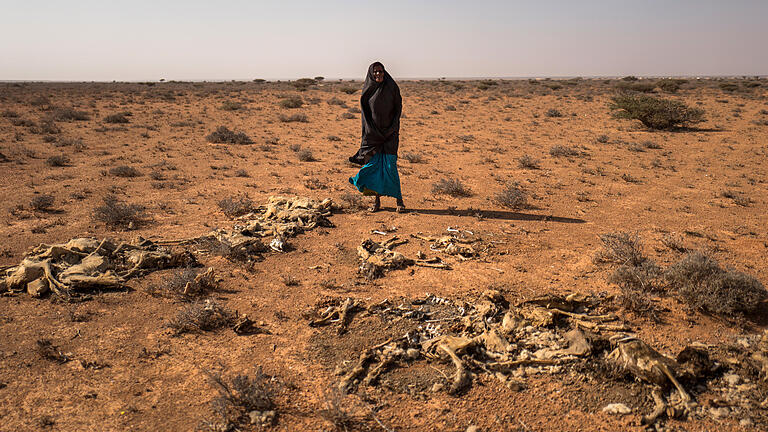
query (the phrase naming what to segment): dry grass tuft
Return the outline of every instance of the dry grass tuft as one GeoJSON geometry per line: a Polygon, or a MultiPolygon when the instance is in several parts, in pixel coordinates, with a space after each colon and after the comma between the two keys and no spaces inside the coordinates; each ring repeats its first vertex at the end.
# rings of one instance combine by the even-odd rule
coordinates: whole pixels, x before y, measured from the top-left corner
{"type": "Polygon", "coordinates": [[[197,333],[215,330],[232,325],[235,319],[235,315],[230,310],[216,302],[208,300],[204,302],[198,302],[190,304],[180,311],[174,319],[167,323],[167,327],[172,329],[177,336],[186,333],[197,333]]]}
{"type": "Polygon", "coordinates": [[[251,425],[255,425],[259,429],[271,426],[276,418],[274,398],[275,392],[273,380],[262,372],[261,368],[257,367],[253,376],[239,374],[230,379],[226,379],[221,372],[205,371],[210,381],[215,387],[218,393],[211,403],[216,420],[204,422],[210,431],[227,431],[250,430],[251,425]]]}
{"type": "Polygon", "coordinates": [[[93,219],[104,223],[110,228],[135,229],[147,221],[143,206],[132,204],[126,204],[114,195],[110,194],[103,198],[103,204],[93,209],[93,219]]]}
{"type": "Polygon", "coordinates": [[[224,214],[232,218],[244,215],[252,211],[255,207],[254,202],[246,195],[240,195],[238,196],[227,197],[218,201],[217,204],[224,214]]]}
{"type": "Polygon", "coordinates": [[[224,126],[220,126],[213,132],[206,137],[207,140],[212,143],[245,144],[252,144],[253,142],[249,136],[242,132],[233,132],[224,126]]]}
{"type": "Polygon", "coordinates": [[[527,194],[521,186],[517,183],[510,183],[505,186],[506,187],[494,197],[494,201],[501,206],[512,209],[520,209],[528,207],[527,194]]]}
{"type": "Polygon", "coordinates": [[[471,189],[463,184],[459,179],[444,178],[433,184],[432,193],[447,195],[454,197],[469,197],[473,195],[471,189]]]}

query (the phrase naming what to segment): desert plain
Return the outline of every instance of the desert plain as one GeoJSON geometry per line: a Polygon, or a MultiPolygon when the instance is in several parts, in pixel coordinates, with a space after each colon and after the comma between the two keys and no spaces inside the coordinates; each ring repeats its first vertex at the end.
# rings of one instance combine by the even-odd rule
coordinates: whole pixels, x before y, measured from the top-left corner
{"type": "Polygon", "coordinates": [[[399,336],[408,317],[372,314],[370,305],[428,298],[470,305],[491,290],[513,307],[540,296],[578,294],[601,299],[600,309],[661,354],[673,358],[690,344],[706,347],[715,363],[711,376],[684,384],[698,404],[686,417],[661,419],[650,428],[692,431],[764,430],[768,425],[768,383],[738,354],[744,338],[759,338],[768,323],[765,300],[744,313],[724,315],[694,307],[664,288],[643,292],[643,303],[631,303],[612,275],[618,264],[601,262],[605,234],[626,233],[658,268],[668,268],[693,251],[701,251],[725,268],[768,283],[768,178],[768,82],[764,79],[685,79],[673,93],[651,86],[650,94],[703,110],[704,121],[687,127],[653,131],[636,120],[616,118],[609,107],[614,94],[629,90],[622,79],[514,80],[399,80],[404,104],[398,165],[407,213],[394,212],[394,199],[384,197],[382,212],[367,213],[366,200],[347,181],[358,169],[346,161],[360,145],[359,82],[320,79],[280,82],[0,83],[0,268],[5,271],[19,264],[32,248],[84,237],[130,242],[140,238],[193,254],[200,267],[159,269],[130,279],[119,289],[81,291],[71,298],[51,292],[36,297],[23,290],[0,292],[0,431],[41,431],[312,430],[466,431],[605,431],[646,430],[640,418],[653,410],[652,384],[598,368],[611,348],[603,348],[547,372],[532,368],[514,375],[514,385],[476,365],[462,391],[447,391],[455,368],[449,359],[416,355],[394,360],[375,381],[341,393],[337,386],[366,349],[399,336]],[[275,195],[334,201],[330,223],[285,239],[286,248],[236,257],[177,240],[196,238],[237,223],[233,205],[258,207],[275,195]],[[263,422],[222,422],[213,403],[222,394],[213,377],[230,380],[238,374],[261,377],[274,416],[263,422]],[[408,241],[394,249],[408,257],[437,256],[448,268],[407,266],[370,277],[360,270],[358,248],[365,239],[381,242],[394,236],[408,241]],[[239,335],[226,325],[218,329],[178,332],[168,325],[184,310],[208,300],[251,320],[259,331],[239,335]],[[333,326],[310,326],[312,314],[349,298],[361,305],[342,333],[333,326]],[[478,239],[473,256],[447,255],[420,237],[451,236],[467,232],[478,239]],[[213,268],[214,287],[196,299],[176,295],[170,282],[213,268]],[[138,212],[134,222],[112,225],[97,215],[108,196],[138,212]],[[237,143],[217,143],[208,137],[222,126],[248,137],[237,143]],[[610,403],[623,403],[632,410],[625,416],[602,412],[610,403]],[[512,186],[517,202],[504,201],[512,186]]]}

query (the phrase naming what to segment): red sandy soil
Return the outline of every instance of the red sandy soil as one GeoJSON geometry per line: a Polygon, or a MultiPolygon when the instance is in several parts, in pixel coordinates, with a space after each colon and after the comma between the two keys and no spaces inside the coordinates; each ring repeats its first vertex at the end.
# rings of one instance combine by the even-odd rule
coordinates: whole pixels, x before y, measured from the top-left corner
{"type": "MultiPolygon", "coordinates": [[[[612,267],[592,263],[602,246],[598,234],[633,230],[641,235],[647,256],[666,266],[682,256],[661,244],[665,234],[679,235],[687,248],[707,251],[722,264],[768,282],[766,171],[768,152],[768,84],[727,94],[713,81],[692,81],[671,97],[706,111],[706,121],[687,131],[650,131],[636,121],[613,119],[608,108],[616,81],[577,80],[555,90],[544,86],[552,82],[504,81],[485,89],[476,82],[421,81],[400,83],[404,102],[399,166],[408,214],[394,213],[394,199],[383,198],[383,211],[373,214],[354,208],[332,215],[333,228],[319,228],[291,239],[292,252],[268,254],[250,266],[211,255],[200,259],[221,278],[218,301],[266,326],[270,333],[239,337],[229,330],[174,336],[165,325],[186,304],[146,293],[175,272],[167,269],[129,282],[129,291],[98,293],[90,301],[71,303],[21,294],[0,297],[0,431],[195,431],[211,414],[210,403],[217,393],[204,371],[225,369],[225,376],[252,373],[258,365],[279,384],[275,430],[333,430],[334,426],[320,413],[341,361],[355,361],[360,350],[382,339],[375,331],[352,324],[349,335],[337,336],[328,329],[310,328],[302,314],[323,298],[352,296],[370,303],[399,296],[416,298],[428,293],[455,299],[472,298],[490,286],[501,287],[507,299],[515,301],[550,292],[619,293],[606,279],[612,267]],[[359,276],[355,248],[376,229],[395,226],[401,238],[415,232],[441,236],[449,226],[473,231],[494,243],[483,259],[451,262],[453,270],[418,268],[394,271],[371,282],[359,276]],[[509,182],[517,182],[528,192],[531,209],[511,210],[500,207],[493,198],[509,182]],[[73,360],[62,365],[42,358],[35,347],[38,339],[48,339],[71,357],[107,365],[95,370],[73,360]],[[474,195],[460,199],[432,193],[433,184],[443,178],[459,179],[474,195]],[[555,157],[549,153],[555,144],[579,149],[579,156],[555,157]],[[522,168],[517,160],[526,154],[539,161],[539,169],[522,168]],[[282,280],[290,274],[300,284],[288,287],[282,280]],[[405,160],[408,152],[422,157],[416,164],[405,160]],[[549,109],[559,110],[561,117],[546,116],[549,109]]],[[[64,242],[73,237],[168,240],[194,237],[233,223],[217,206],[219,199],[245,194],[259,204],[272,195],[300,195],[344,203],[343,195],[356,192],[347,180],[357,170],[345,161],[359,146],[360,113],[341,116],[359,105],[359,91],[348,96],[341,88],[360,88],[360,82],[322,83],[301,92],[289,83],[168,83],[152,84],[0,84],[0,152],[8,159],[0,164],[0,266],[16,265],[31,246],[64,242]],[[109,192],[145,208],[152,221],[131,231],[113,230],[91,216],[109,192]],[[24,118],[38,123],[50,112],[49,105],[86,111],[91,120],[55,122],[61,132],[49,135],[11,122],[24,118]],[[251,136],[253,145],[210,144],[205,137],[221,125],[251,136]],[[32,211],[30,201],[43,194],[54,195],[53,211],[32,211]],[[142,175],[131,178],[113,176],[108,170],[121,165],[135,167],[142,175]],[[293,110],[278,105],[286,96],[299,96],[305,104],[293,110]],[[129,111],[128,124],[104,123],[104,116],[129,111]],[[295,146],[311,150],[317,161],[299,162],[295,146]],[[308,122],[281,122],[279,115],[306,114],[308,122]],[[49,166],[48,157],[66,154],[66,166],[49,166]],[[239,110],[220,109],[227,101],[243,103],[239,110]],[[82,140],[82,145],[60,145],[69,138],[82,140]],[[347,107],[327,102],[335,97],[347,107]]],[[[647,413],[651,406],[646,387],[595,380],[574,371],[529,379],[527,389],[515,393],[491,378],[478,377],[468,393],[458,396],[429,391],[437,370],[422,362],[412,368],[398,368],[348,403],[363,430],[385,430],[365,410],[372,405],[381,424],[395,431],[465,430],[473,424],[483,431],[599,431],[640,430],[638,413],[618,418],[600,412],[607,403],[624,402],[647,413]]],[[[655,299],[667,310],[660,324],[617,309],[643,340],[672,357],[690,342],[731,343],[736,335],[763,331],[765,319],[735,323],[689,310],[671,297],[655,299]]],[[[675,431],[742,430],[737,416],[719,420],[706,417],[666,423],[675,431]]],[[[397,249],[410,256],[429,245],[415,240],[397,249]]],[[[435,365],[450,374],[450,365],[435,365]]]]}

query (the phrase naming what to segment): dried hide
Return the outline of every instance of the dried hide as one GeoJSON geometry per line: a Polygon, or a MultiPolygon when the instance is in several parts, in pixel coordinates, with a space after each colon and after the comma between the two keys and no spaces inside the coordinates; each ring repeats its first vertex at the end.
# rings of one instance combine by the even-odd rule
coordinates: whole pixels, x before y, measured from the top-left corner
{"type": "Polygon", "coordinates": [[[328,218],[336,207],[330,198],[319,201],[304,197],[293,197],[271,196],[266,204],[259,207],[257,211],[241,216],[231,229],[219,228],[204,236],[187,240],[163,242],[163,244],[178,244],[199,243],[212,240],[224,246],[230,254],[241,256],[247,256],[268,251],[270,249],[280,252],[284,252],[286,239],[318,227],[334,227],[328,218]],[[266,245],[263,239],[273,237],[266,245]]]}
{"type": "Polygon", "coordinates": [[[64,244],[50,245],[40,245],[27,254],[19,265],[6,270],[0,277],[0,286],[11,291],[26,291],[31,295],[40,297],[49,291],[68,297],[78,290],[95,289],[115,289],[121,287],[126,280],[149,272],[166,268],[191,265],[195,263],[194,257],[187,252],[173,253],[140,237],[134,244],[124,243],[116,244],[110,240],[106,239],[100,241],[92,238],[75,238],[64,244]]]}
{"type": "Polygon", "coordinates": [[[370,239],[364,240],[357,250],[361,261],[359,272],[370,279],[373,279],[382,276],[386,271],[403,268],[414,264],[414,261],[397,252],[390,249],[398,241],[397,236],[393,238],[380,244],[370,239]]]}

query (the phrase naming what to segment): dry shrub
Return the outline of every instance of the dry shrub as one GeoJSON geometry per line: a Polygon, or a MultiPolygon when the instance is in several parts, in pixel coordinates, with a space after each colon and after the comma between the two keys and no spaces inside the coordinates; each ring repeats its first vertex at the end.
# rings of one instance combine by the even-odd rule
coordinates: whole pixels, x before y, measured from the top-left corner
{"type": "Polygon", "coordinates": [[[355,415],[353,409],[347,401],[347,395],[337,386],[332,386],[331,388],[324,391],[323,398],[323,406],[319,413],[322,418],[332,424],[336,431],[342,431],[355,430],[359,421],[355,415]]]}
{"type": "Polygon", "coordinates": [[[53,195],[48,194],[44,194],[35,197],[31,200],[30,205],[31,208],[36,211],[50,211],[54,203],[55,199],[53,195]]]}
{"type": "Polygon", "coordinates": [[[304,114],[296,113],[298,114],[293,114],[289,116],[288,116],[281,114],[278,117],[281,122],[299,122],[306,123],[309,121],[307,116],[304,114]]]}
{"type": "Polygon", "coordinates": [[[299,161],[306,162],[312,162],[317,160],[313,155],[311,150],[306,148],[303,148],[297,152],[297,156],[299,160],[299,161]]]}
{"type": "Polygon", "coordinates": [[[104,223],[109,227],[127,229],[133,229],[145,223],[146,217],[143,207],[139,205],[125,203],[112,193],[103,197],[103,204],[93,209],[93,219],[104,223]]]}
{"type": "Polygon", "coordinates": [[[262,423],[256,427],[268,427],[274,422],[275,416],[274,410],[275,406],[274,399],[275,392],[273,381],[263,373],[261,368],[257,367],[252,377],[245,375],[238,374],[230,380],[223,377],[221,372],[205,371],[210,381],[216,388],[218,395],[211,403],[214,414],[217,418],[213,421],[205,422],[210,430],[227,431],[246,430],[247,426],[254,422],[249,414],[255,411],[262,413],[262,423]],[[271,411],[271,415],[264,414],[271,411]]]}
{"type": "Polygon", "coordinates": [[[284,108],[293,109],[300,108],[304,103],[300,97],[296,96],[292,96],[282,99],[279,103],[279,105],[284,108]]]}
{"type": "Polygon", "coordinates": [[[522,155],[518,160],[518,164],[520,168],[531,169],[540,169],[540,161],[534,158],[529,155],[522,155]]]}
{"type": "Polygon", "coordinates": [[[281,276],[281,280],[285,286],[296,286],[300,285],[300,283],[299,279],[289,274],[288,274],[281,276]]]}
{"type": "Polygon", "coordinates": [[[665,233],[662,237],[661,242],[663,245],[672,250],[678,252],[686,252],[687,249],[684,244],[683,238],[679,235],[669,233],[665,233]]]}
{"type": "Polygon", "coordinates": [[[697,108],[690,108],[680,101],[663,99],[639,94],[622,94],[613,97],[609,108],[614,112],[614,117],[622,119],[631,119],[640,120],[647,128],[660,130],[676,128],[680,126],[684,127],[704,121],[704,111],[697,108]]]}
{"type": "Polygon", "coordinates": [[[121,165],[122,166],[117,166],[109,169],[109,174],[118,177],[130,178],[137,177],[141,176],[142,174],[139,170],[131,166],[121,165]]]}
{"type": "Polygon", "coordinates": [[[342,100],[335,97],[330,98],[332,99],[327,100],[327,103],[330,105],[337,105],[343,107],[347,106],[346,105],[346,103],[342,100]]]}
{"type": "Polygon", "coordinates": [[[561,145],[556,145],[551,147],[549,151],[550,155],[554,157],[577,157],[583,155],[577,148],[561,145]]]}
{"type": "Polygon", "coordinates": [[[473,195],[471,189],[466,186],[458,179],[444,178],[433,184],[432,193],[448,195],[454,197],[469,197],[473,195]]]}
{"type": "Polygon", "coordinates": [[[252,211],[255,206],[253,201],[246,195],[240,195],[238,196],[228,197],[218,201],[217,204],[224,214],[232,218],[244,215],[252,211]]]}
{"type": "Polygon", "coordinates": [[[52,118],[44,118],[46,119],[41,119],[39,125],[30,129],[31,132],[37,134],[46,134],[50,135],[57,134],[61,132],[61,130],[55,123],[52,118]]]}
{"type": "Polygon", "coordinates": [[[349,112],[345,112],[341,114],[341,118],[344,119],[353,119],[357,117],[353,114],[349,112]]]}
{"type": "Polygon", "coordinates": [[[349,95],[353,94],[358,90],[357,88],[349,87],[342,87],[338,89],[344,93],[349,95]]]}
{"type": "Polygon", "coordinates": [[[242,132],[233,132],[224,126],[220,126],[213,132],[206,136],[207,141],[214,143],[244,144],[252,144],[253,142],[249,136],[242,132]]]}
{"type": "Polygon", "coordinates": [[[640,266],[648,259],[643,255],[642,246],[638,233],[622,232],[616,233],[610,233],[600,234],[599,237],[604,246],[603,250],[598,252],[593,260],[597,263],[613,263],[621,265],[634,266],[640,266]]]}
{"type": "Polygon", "coordinates": [[[56,107],[51,111],[50,115],[53,120],[58,121],[85,121],[90,120],[90,116],[87,112],[83,111],[76,110],[72,108],[66,107],[56,107]]]}
{"type": "Polygon", "coordinates": [[[545,112],[545,116],[553,118],[556,118],[563,117],[563,114],[558,110],[553,108],[550,108],[545,112]]]}
{"type": "Polygon", "coordinates": [[[55,155],[47,158],[46,163],[48,166],[55,167],[64,167],[69,165],[71,161],[68,156],[64,155],[55,155]]]}
{"type": "Polygon", "coordinates": [[[3,110],[0,114],[0,117],[9,118],[17,118],[20,116],[17,112],[12,110],[6,109],[7,110],[3,110]]]}
{"type": "Polygon", "coordinates": [[[423,160],[422,156],[416,153],[412,152],[405,152],[402,157],[410,163],[421,163],[423,160]]]}
{"type": "Polygon", "coordinates": [[[521,186],[517,182],[506,184],[505,188],[494,197],[494,201],[501,206],[512,209],[520,209],[528,207],[527,194],[521,186]]]}
{"type": "Polygon", "coordinates": [[[147,290],[150,295],[162,296],[179,299],[183,301],[192,301],[195,299],[207,296],[209,294],[218,290],[218,286],[212,269],[205,271],[200,268],[186,267],[188,268],[174,270],[170,277],[165,279],[158,285],[151,285],[147,290]]]}
{"type": "Polygon", "coordinates": [[[85,149],[85,145],[82,139],[78,138],[63,138],[59,140],[54,144],[57,147],[72,147],[76,151],[81,151],[85,149]]]}
{"type": "Polygon", "coordinates": [[[174,319],[167,323],[167,327],[171,328],[177,336],[186,333],[197,333],[216,330],[234,324],[235,316],[230,310],[214,301],[210,301],[192,303],[180,311],[174,319]]]}
{"type": "Polygon", "coordinates": [[[243,109],[244,107],[242,103],[234,101],[224,101],[220,107],[221,110],[230,111],[234,111],[243,109]]]}
{"type": "Polygon", "coordinates": [[[768,293],[760,281],[753,277],[744,273],[733,270],[722,269],[714,259],[696,251],[687,253],[680,261],[668,268],[664,275],[670,289],[674,291],[681,300],[693,308],[708,313],[729,316],[735,316],[755,311],[761,302],[768,298],[768,293]]]}
{"type": "Polygon", "coordinates": [[[129,119],[127,118],[126,113],[115,113],[117,114],[112,114],[105,117],[104,118],[104,122],[108,123],[117,124],[125,124],[129,123],[129,119]]]}

